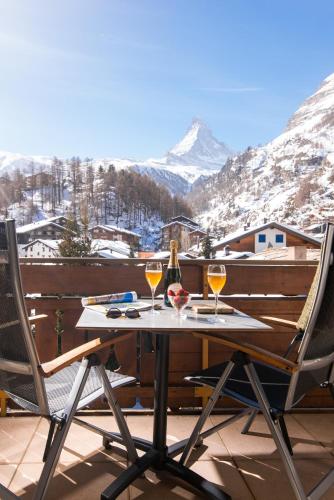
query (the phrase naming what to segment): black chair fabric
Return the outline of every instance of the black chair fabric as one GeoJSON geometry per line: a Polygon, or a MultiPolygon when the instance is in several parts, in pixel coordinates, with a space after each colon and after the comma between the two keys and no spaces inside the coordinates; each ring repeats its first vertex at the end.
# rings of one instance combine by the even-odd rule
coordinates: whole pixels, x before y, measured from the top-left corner
{"type": "MultiPolygon", "coordinates": [[[[6,261],[0,263],[0,359],[8,361],[16,361],[30,363],[29,357],[25,342],[22,326],[19,317],[16,296],[11,276],[13,268],[19,263],[11,261],[8,251],[8,244],[6,236],[6,226],[4,222],[0,222],[0,243],[1,251],[6,253],[6,261]]],[[[31,406],[32,410],[38,407],[38,402],[35,387],[33,375],[24,375],[3,370],[0,370],[0,389],[10,393],[14,393],[19,397],[26,400],[31,406]]]]}
{"type": "MultiPolygon", "coordinates": [[[[271,407],[281,412],[284,408],[285,403],[290,381],[290,375],[284,372],[261,363],[253,363],[271,407]]],[[[245,371],[243,367],[235,366],[232,371],[221,395],[226,395],[244,403],[245,404],[255,408],[260,408],[245,371]]],[[[199,385],[206,385],[214,388],[228,363],[226,362],[192,374],[186,380],[199,385]]]]}

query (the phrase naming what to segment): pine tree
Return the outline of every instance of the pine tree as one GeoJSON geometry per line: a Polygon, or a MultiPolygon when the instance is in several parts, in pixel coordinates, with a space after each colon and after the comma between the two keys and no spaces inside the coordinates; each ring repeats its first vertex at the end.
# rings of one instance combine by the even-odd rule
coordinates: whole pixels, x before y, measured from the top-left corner
{"type": "Polygon", "coordinates": [[[212,238],[209,234],[209,232],[208,231],[206,235],[203,239],[201,243],[201,255],[204,256],[205,259],[211,259],[215,257],[215,252],[212,245],[212,238]]]}
{"type": "Polygon", "coordinates": [[[91,249],[91,241],[87,235],[81,233],[77,223],[74,218],[70,218],[66,225],[66,230],[64,233],[64,237],[63,241],[59,245],[59,252],[62,257],[85,257],[90,255],[91,249]]]}

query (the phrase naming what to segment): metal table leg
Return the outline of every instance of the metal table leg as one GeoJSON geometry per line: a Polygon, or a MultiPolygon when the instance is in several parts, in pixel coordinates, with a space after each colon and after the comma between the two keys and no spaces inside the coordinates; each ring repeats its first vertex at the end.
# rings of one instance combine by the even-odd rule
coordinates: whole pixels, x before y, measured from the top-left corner
{"type": "Polygon", "coordinates": [[[230,500],[230,496],[218,487],[180,463],[175,461],[168,456],[168,449],[166,444],[167,422],[168,384],[169,352],[169,334],[158,334],[156,340],[155,372],[154,393],[154,415],[153,438],[152,448],[149,450],[130,467],[125,471],[102,492],[101,496],[101,500],[113,500],[148,469],[159,470],[166,470],[178,478],[205,494],[205,497],[220,500],[230,500]]]}
{"type": "Polygon", "coordinates": [[[166,437],[167,429],[167,412],[168,390],[168,379],[169,357],[169,338],[168,334],[157,335],[156,344],[155,370],[154,393],[154,416],[153,439],[153,448],[159,452],[161,457],[162,462],[166,459],[167,455],[166,437]]]}

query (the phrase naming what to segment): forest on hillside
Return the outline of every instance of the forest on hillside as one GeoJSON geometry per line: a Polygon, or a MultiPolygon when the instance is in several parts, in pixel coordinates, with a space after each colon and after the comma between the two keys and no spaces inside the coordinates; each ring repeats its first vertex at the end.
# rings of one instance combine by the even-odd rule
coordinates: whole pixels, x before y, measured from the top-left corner
{"type": "Polygon", "coordinates": [[[50,216],[62,213],[70,213],[78,220],[84,214],[90,224],[109,223],[120,224],[129,229],[140,226],[152,218],[159,219],[164,222],[176,215],[183,214],[191,218],[192,212],[188,204],[180,197],[171,195],[165,187],[157,184],[147,176],[130,170],[116,170],[112,164],[106,165],[94,166],[92,160],[81,161],[79,157],[74,157],[67,161],[63,161],[55,157],[50,166],[36,166],[32,161],[27,171],[23,172],[17,167],[11,174],[6,174],[0,177],[0,214],[5,217],[10,215],[14,212],[20,214],[20,224],[29,223],[36,219],[37,214],[41,211],[50,216]]]}

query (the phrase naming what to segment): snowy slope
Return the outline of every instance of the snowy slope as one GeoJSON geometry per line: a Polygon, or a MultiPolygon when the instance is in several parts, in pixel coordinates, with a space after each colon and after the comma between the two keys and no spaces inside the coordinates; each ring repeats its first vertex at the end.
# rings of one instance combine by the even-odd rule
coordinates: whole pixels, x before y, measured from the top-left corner
{"type": "Polygon", "coordinates": [[[18,167],[22,172],[27,173],[31,172],[31,168],[30,166],[31,162],[34,162],[37,172],[40,166],[47,166],[51,165],[52,159],[51,157],[37,156],[27,156],[20,154],[12,153],[4,151],[0,151],[0,176],[8,172],[8,173],[13,172],[18,167]]]}
{"type": "Polygon", "coordinates": [[[261,222],[264,217],[277,220],[305,225],[314,220],[321,220],[334,216],[334,73],[324,80],[319,89],[303,103],[290,119],[284,132],[264,147],[250,149],[228,161],[222,171],[196,186],[190,196],[200,208],[202,222],[208,226],[216,224],[230,228],[239,226],[245,222],[255,223],[261,222]],[[210,198],[205,194],[209,192],[210,198]]]}

